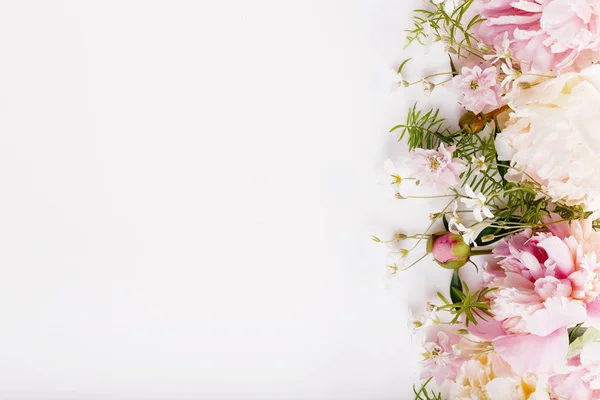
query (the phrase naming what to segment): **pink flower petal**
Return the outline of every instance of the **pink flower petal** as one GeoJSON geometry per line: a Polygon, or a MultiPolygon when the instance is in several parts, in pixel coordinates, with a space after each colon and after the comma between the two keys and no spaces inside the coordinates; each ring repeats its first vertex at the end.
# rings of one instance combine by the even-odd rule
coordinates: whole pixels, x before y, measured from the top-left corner
{"type": "Polygon", "coordinates": [[[536,311],[526,322],[527,330],[532,334],[541,336],[545,336],[550,334],[559,328],[571,326],[585,321],[587,316],[585,306],[571,301],[564,297],[554,297],[546,300],[544,303],[545,308],[536,311]]]}
{"type": "Polygon", "coordinates": [[[522,375],[528,372],[542,373],[551,372],[564,366],[568,349],[569,343],[567,328],[561,328],[547,336],[525,335],[516,335],[506,336],[496,340],[493,344],[497,353],[511,365],[516,374],[522,375]]]}
{"type": "Polygon", "coordinates": [[[538,246],[542,247],[547,253],[550,259],[555,262],[557,272],[556,277],[560,279],[568,277],[574,271],[575,265],[573,256],[569,248],[564,241],[557,237],[553,237],[541,240],[538,244],[538,246]]]}
{"type": "Polygon", "coordinates": [[[484,320],[477,318],[477,324],[470,324],[468,328],[469,333],[485,341],[492,341],[498,338],[502,337],[506,335],[502,322],[490,317],[486,317],[486,320],[484,320]]]}
{"type": "Polygon", "coordinates": [[[588,320],[589,323],[600,329],[600,297],[595,300],[594,301],[587,304],[586,308],[588,320]]]}

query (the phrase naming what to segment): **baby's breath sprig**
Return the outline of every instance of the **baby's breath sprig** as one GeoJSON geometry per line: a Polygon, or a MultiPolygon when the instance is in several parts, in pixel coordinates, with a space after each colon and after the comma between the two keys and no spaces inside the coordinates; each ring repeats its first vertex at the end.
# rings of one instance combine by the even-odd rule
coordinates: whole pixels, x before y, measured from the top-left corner
{"type": "Polygon", "coordinates": [[[477,40],[470,32],[475,26],[484,20],[479,14],[466,21],[465,15],[475,0],[463,0],[459,5],[450,12],[446,10],[444,4],[436,4],[431,0],[432,10],[420,9],[415,10],[412,20],[413,24],[413,28],[406,31],[408,42],[406,48],[415,41],[423,45],[430,41],[441,41],[445,44],[447,52],[455,55],[460,58],[472,55],[483,59],[477,40]]]}

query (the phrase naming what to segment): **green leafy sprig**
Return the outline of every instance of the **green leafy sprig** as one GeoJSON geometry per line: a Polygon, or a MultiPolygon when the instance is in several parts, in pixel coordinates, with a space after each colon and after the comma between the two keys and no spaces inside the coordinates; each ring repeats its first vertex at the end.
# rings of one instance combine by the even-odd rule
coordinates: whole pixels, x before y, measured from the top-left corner
{"type": "Polygon", "coordinates": [[[417,391],[416,385],[413,386],[413,391],[415,395],[415,400],[442,400],[441,393],[435,393],[432,389],[431,391],[426,387],[429,385],[433,378],[430,378],[422,384],[421,388],[417,391]]]}
{"type": "Polygon", "coordinates": [[[492,318],[493,316],[490,311],[490,304],[486,296],[495,290],[495,288],[484,288],[472,293],[466,282],[462,281],[461,284],[463,290],[458,289],[458,286],[451,285],[451,293],[460,301],[448,301],[441,293],[437,293],[438,297],[445,303],[437,309],[450,312],[454,316],[451,322],[453,324],[458,323],[464,314],[465,319],[465,323],[468,327],[470,323],[477,325],[477,320],[484,320],[488,317],[492,318]]]}

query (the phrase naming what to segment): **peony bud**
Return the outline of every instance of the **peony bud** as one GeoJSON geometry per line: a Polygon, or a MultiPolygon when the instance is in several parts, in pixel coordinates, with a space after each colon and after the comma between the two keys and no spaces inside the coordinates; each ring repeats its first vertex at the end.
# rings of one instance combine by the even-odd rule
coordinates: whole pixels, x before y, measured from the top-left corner
{"type": "Polygon", "coordinates": [[[444,233],[435,234],[431,236],[427,244],[427,251],[431,253],[438,264],[443,267],[449,269],[457,269],[463,266],[469,261],[469,257],[471,253],[471,248],[463,239],[461,235],[447,232],[442,232],[444,233]]]}
{"type": "Polygon", "coordinates": [[[459,121],[459,126],[464,132],[469,133],[475,134],[481,132],[485,127],[485,120],[481,114],[475,114],[469,111],[462,116],[459,121]]]}

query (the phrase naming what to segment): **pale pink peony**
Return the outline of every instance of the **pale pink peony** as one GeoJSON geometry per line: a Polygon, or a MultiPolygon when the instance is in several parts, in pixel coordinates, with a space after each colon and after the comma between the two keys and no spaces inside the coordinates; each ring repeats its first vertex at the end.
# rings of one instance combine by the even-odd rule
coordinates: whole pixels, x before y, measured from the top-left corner
{"type": "Polygon", "coordinates": [[[492,111],[500,106],[502,101],[500,85],[498,81],[498,72],[497,68],[493,66],[483,69],[479,66],[474,66],[473,68],[463,67],[460,74],[454,77],[452,81],[459,89],[463,97],[462,104],[467,110],[477,114],[492,111]]]}
{"type": "Polygon", "coordinates": [[[418,148],[412,151],[408,164],[413,170],[417,177],[426,184],[432,184],[436,186],[441,190],[445,190],[449,187],[456,186],[460,181],[460,174],[466,170],[465,162],[458,158],[453,158],[453,153],[456,147],[452,146],[446,148],[441,143],[438,151],[418,148]]]}
{"type": "Polygon", "coordinates": [[[439,386],[447,380],[454,380],[462,364],[466,361],[465,357],[461,356],[459,346],[463,346],[467,347],[471,344],[465,340],[446,325],[433,325],[425,328],[425,333],[423,342],[423,346],[425,350],[425,359],[422,363],[421,378],[426,379],[433,377],[439,386]]]}
{"type": "Polygon", "coordinates": [[[527,230],[500,242],[494,252],[499,261],[497,270],[489,269],[495,277],[490,285],[499,288],[490,294],[492,312],[497,320],[502,321],[504,330],[512,334],[530,334],[546,336],[560,328],[571,326],[586,320],[588,316],[587,306],[591,305],[590,309],[594,309],[600,290],[599,276],[600,268],[600,234],[594,231],[590,220],[550,225],[552,232],[540,232],[531,237],[531,231],[527,230]]]}
{"type": "Polygon", "coordinates": [[[585,346],[581,352],[570,359],[565,372],[551,377],[549,381],[553,393],[561,398],[583,400],[592,400],[600,398],[600,343],[590,343],[585,346]]]}
{"type": "Polygon", "coordinates": [[[600,52],[600,6],[597,0],[477,0],[481,7],[481,16],[487,19],[479,27],[479,37],[488,45],[501,46],[506,34],[510,42],[510,49],[514,59],[520,63],[523,70],[541,73],[571,69],[578,70],[598,60],[600,52]]]}

